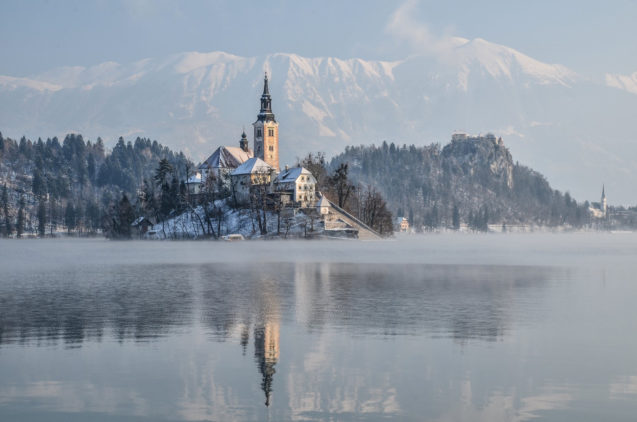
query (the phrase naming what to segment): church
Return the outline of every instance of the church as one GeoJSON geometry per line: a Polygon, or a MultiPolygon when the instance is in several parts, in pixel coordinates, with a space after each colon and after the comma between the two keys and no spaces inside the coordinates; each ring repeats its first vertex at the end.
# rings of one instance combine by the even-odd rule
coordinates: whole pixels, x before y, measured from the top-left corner
{"type": "Polygon", "coordinates": [[[251,150],[245,130],[241,135],[238,146],[220,146],[204,161],[198,167],[196,173],[187,179],[187,186],[192,199],[197,200],[204,191],[227,190],[237,205],[248,206],[255,203],[271,210],[284,209],[291,211],[302,208],[305,214],[318,217],[326,233],[335,236],[357,237],[361,239],[376,239],[380,237],[375,231],[353,216],[330,201],[317,190],[318,184],[314,175],[307,168],[285,166],[281,170],[279,159],[279,125],[273,112],[267,72],[264,78],[259,112],[253,125],[253,144],[251,150]]]}
{"type": "Polygon", "coordinates": [[[209,178],[219,181],[232,191],[238,202],[246,203],[249,199],[251,190],[257,186],[264,186],[273,195],[280,196],[285,203],[292,206],[311,207],[316,204],[316,178],[306,169],[301,167],[290,169],[286,166],[284,171],[280,172],[279,155],[279,126],[272,109],[272,99],[270,93],[268,76],[266,72],[264,79],[259,112],[253,125],[253,148],[249,149],[249,143],[245,130],[241,135],[239,146],[220,146],[204,161],[199,165],[195,174],[188,179],[187,183],[190,194],[199,194],[209,178]]]}

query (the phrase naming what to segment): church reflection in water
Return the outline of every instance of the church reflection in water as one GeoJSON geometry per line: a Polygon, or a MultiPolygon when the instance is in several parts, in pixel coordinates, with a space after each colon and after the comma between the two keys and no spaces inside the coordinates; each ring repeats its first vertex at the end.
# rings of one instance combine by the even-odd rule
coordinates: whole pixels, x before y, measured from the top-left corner
{"type": "Polygon", "coordinates": [[[257,307],[256,318],[254,326],[254,357],[261,375],[261,387],[265,395],[265,405],[269,407],[273,389],[273,378],[276,371],[275,366],[279,360],[280,348],[280,324],[279,293],[277,290],[277,283],[272,280],[265,280],[259,294],[257,296],[257,307]]]}
{"type": "Polygon", "coordinates": [[[261,325],[255,326],[254,331],[255,355],[255,359],[258,365],[262,378],[261,387],[265,394],[265,405],[269,407],[273,388],[273,378],[276,371],[275,367],[279,358],[279,344],[280,326],[277,321],[268,321],[261,325]]]}
{"type": "MultiPolygon", "coordinates": [[[[174,336],[189,342],[201,329],[213,343],[225,343],[232,351],[235,340],[243,353],[225,357],[225,364],[234,364],[235,372],[210,383],[211,389],[226,390],[228,403],[241,401],[232,394],[246,395],[254,406],[255,397],[246,391],[246,382],[264,399],[265,410],[296,409],[300,412],[322,412],[327,402],[336,409],[347,409],[367,394],[366,403],[384,403],[375,407],[380,416],[398,408],[399,396],[391,382],[393,373],[379,373],[375,390],[368,384],[378,371],[354,378],[343,368],[339,391],[331,389],[339,374],[330,370],[333,350],[343,347],[343,356],[348,356],[347,349],[336,340],[351,335],[360,339],[403,335],[445,337],[461,343],[474,340],[491,342],[504,338],[511,330],[515,314],[545,286],[555,269],[505,267],[314,263],[282,263],[240,266],[224,265],[140,267],[73,274],[49,274],[47,283],[25,283],[18,279],[0,285],[5,300],[0,310],[0,345],[16,343],[37,347],[59,343],[79,348],[86,342],[97,343],[111,337],[120,343],[157,342],[174,336]],[[281,355],[281,337],[295,346],[281,355]],[[281,398],[275,407],[274,392],[281,398]],[[386,397],[395,397],[395,403],[386,401],[386,397]],[[236,368],[246,369],[240,376],[236,368]]],[[[352,356],[347,369],[359,364],[357,355],[352,356]]],[[[385,359],[370,352],[368,359],[385,359]]],[[[214,344],[209,342],[205,345],[216,351],[214,344]]]]}

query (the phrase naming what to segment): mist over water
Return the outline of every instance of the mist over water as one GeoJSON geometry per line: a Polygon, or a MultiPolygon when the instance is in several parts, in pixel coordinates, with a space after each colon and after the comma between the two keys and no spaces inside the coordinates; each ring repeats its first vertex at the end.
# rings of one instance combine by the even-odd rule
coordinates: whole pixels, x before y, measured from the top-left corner
{"type": "Polygon", "coordinates": [[[99,240],[0,241],[0,420],[423,420],[448,421],[573,420],[633,420],[637,410],[637,308],[633,305],[637,294],[637,234],[510,234],[506,235],[434,235],[375,242],[118,242],[99,240]]]}

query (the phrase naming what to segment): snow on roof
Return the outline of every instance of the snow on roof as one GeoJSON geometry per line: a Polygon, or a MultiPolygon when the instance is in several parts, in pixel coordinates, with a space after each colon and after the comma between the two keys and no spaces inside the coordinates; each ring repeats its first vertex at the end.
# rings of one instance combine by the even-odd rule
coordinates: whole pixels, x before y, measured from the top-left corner
{"type": "Polygon", "coordinates": [[[329,207],[330,205],[330,204],[326,197],[323,195],[317,204],[317,207],[321,208],[324,207],[329,207]]]}
{"type": "Polygon", "coordinates": [[[267,173],[274,169],[274,168],[259,158],[258,157],[254,157],[249,159],[245,162],[236,168],[231,174],[232,176],[240,175],[258,173],[262,172],[267,173]]]}
{"type": "Polygon", "coordinates": [[[301,167],[295,167],[282,171],[277,177],[274,183],[283,183],[294,182],[302,175],[307,175],[312,176],[311,172],[305,168],[301,167]]]}
{"type": "Polygon", "coordinates": [[[249,149],[247,152],[238,147],[226,146],[221,146],[215,150],[213,154],[200,165],[198,169],[221,169],[219,168],[228,169],[232,169],[236,168],[248,160],[253,157],[253,151],[249,149]]]}

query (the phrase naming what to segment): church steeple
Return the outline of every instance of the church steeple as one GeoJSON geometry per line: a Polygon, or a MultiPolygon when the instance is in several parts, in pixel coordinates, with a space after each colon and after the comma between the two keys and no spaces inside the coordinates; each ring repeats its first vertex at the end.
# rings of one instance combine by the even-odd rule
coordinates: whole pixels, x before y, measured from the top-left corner
{"type": "Polygon", "coordinates": [[[260,113],[259,111],[258,120],[263,121],[275,121],[274,115],[272,111],[271,101],[271,97],[269,91],[268,77],[266,71],[264,81],[263,93],[260,100],[261,104],[260,113]]]}
{"type": "Polygon", "coordinates": [[[607,200],[605,193],[605,186],[603,185],[601,200],[600,205],[601,210],[603,213],[605,217],[608,209],[607,200]]]}
{"type": "Polygon", "coordinates": [[[254,156],[260,158],[273,167],[278,171],[279,167],[279,145],[278,124],[272,111],[271,98],[269,90],[269,83],[267,71],[264,78],[263,92],[260,101],[260,111],[257,116],[257,120],[253,123],[254,131],[254,156]]]}

